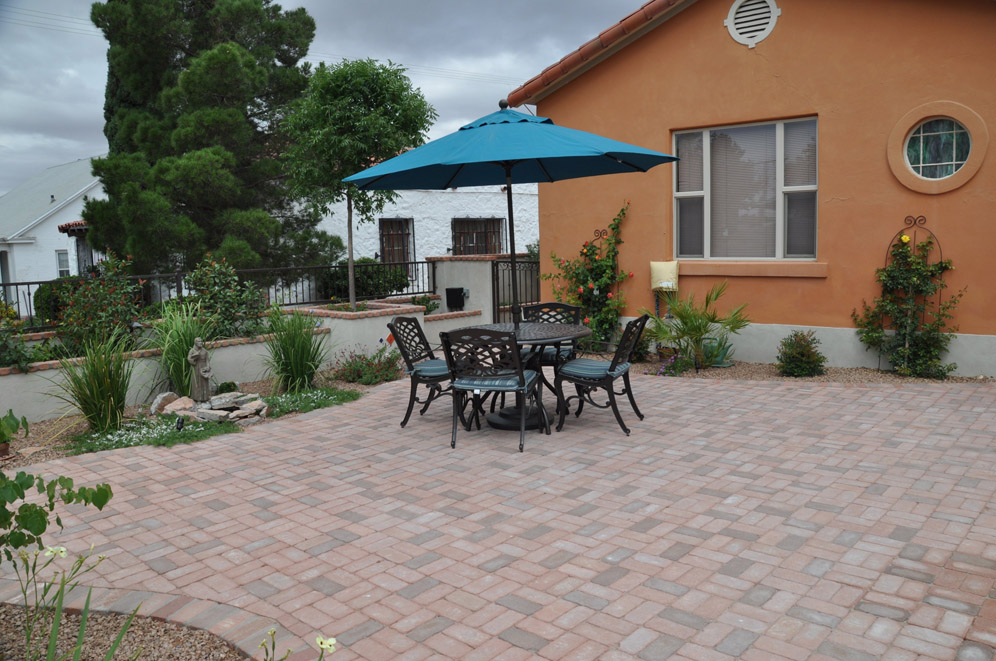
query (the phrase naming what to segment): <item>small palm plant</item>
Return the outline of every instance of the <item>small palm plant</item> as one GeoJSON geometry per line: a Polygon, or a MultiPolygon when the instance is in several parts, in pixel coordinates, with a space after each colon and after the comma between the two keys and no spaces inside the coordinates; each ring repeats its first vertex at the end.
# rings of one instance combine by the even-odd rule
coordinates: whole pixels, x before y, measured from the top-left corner
{"type": "MultiPolygon", "coordinates": [[[[692,293],[684,301],[671,292],[666,295],[670,316],[660,317],[644,309],[650,316],[645,335],[652,341],[673,347],[682,355],[695,363],[696,367],[708,367],[712,365],[717,353],[715,347],[728,347],[729,334],[736,334],[750,323],[744,312],[746,303],[736,307],[725,316],[721,316],[714,306],[726,289],[728,282],[724,281],[713,286],[706,295],[703,306],[699,307],[692,293]]],[[[723,352],[724,356],[729,356],[729,350],[723,352]]]]}
{"type": "Polygon", "coordinates": [[[275,387],[286,392],[300,392],[311,388],[316,374],[327,359],[328,351],[321,334],[315,333],[314,319],[296,312],[290,315],[285,315],[278,309],[272,309],[269,315],[270,333],[266,342],[268,353],[267,364],[275,378],[275,387]]]}

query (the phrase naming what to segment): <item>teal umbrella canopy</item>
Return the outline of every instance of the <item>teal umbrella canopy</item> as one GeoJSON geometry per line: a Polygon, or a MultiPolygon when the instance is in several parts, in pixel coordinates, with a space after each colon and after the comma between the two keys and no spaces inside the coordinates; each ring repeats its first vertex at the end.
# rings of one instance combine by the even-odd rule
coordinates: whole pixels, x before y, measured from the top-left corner
{"type": "Polygon", "coordinates": [[[344,179],[365,190],[443,189],[470,186],[546,182],[599,175],[646,171],[657,165],[678,160],[673,156],[589,133],[555,125],[551,119],[529,115],[506,108],[469,123],[457,131],[344,179]]]}
{"type": "Polygon", "coordinates": [[[509,109],[504,99],[500,104],[501,109],[464,126],[457,131],[343,179],[363,190],[443,189],[487,185],[506,185],[512,284],[513,320],[517,328],[520,321],[512,197],[512,184],[548,182],[593,176],[647,171],[654,166],[678,160],[673,156],[578,130],[557,126],[551,119],[529,115],[509,109]]]}

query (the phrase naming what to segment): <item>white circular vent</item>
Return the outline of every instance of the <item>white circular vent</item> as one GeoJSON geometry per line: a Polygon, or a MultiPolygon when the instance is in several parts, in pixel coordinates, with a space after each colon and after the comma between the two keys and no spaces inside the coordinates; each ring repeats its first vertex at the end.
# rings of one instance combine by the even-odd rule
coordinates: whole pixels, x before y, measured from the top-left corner
{"type": "Polygon", "coordinates": [[[738,42],[752,48],[759,42],[766,38],[773,30],[778,17],[781,13],[774,0],[735,0],[724,23],[733,39],[738,42]]]}

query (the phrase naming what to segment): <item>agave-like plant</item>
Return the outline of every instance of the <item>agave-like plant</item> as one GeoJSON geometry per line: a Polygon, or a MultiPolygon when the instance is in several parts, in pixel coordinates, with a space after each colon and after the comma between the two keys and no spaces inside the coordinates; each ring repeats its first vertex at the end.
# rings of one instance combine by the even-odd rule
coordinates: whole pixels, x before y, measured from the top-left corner
{"type": "Polygon", "coordinates": [[[63,381],[55,381],[58,390],[53,396],[76,407],[85,418],[91,430],[102,431],[120,428],[124,415],[127,394],[135,364],[123,355],[130,345],[131,337],[125,332],[116,329],[107,340],[101,341],[91,340],[84,343],[82,358],[60,360],[63,381]]]}
{"type": "Polygon", "coordinates": [[[197,303],[175,302],[163,307],[160,320],[153,325],[154,336],[152,342],[153,346],[161,349],[160,368],[173,391],[182,396],[190,396],[191,378],[193,367],[187,359],[188,353],[198,336],[207,341],[217,336],[218,321],[215,316],[205,313],[197,303]]]}
{"type": "Polygon", "coordinates": [[[314,319],[296,312],[290,315],[284,315],[280,310],[275,308],[269,314],[270,333],[266,341],[268,356],[266,362],[275,379],[275,387],[286,392],[299,392],[312,388],[315,375],[326,361],[329,350],[325,345],[323,336],[314,332],[315,326],[314,319]]]}
{"type": "Polygon", "coordinates": [[[713,286],[705,296],[704,304],[699,308],[692,293],[685,299],[680,299],[675,293],[667,292],[666,297],[670,316],[660,317],[645,309],[641,311],[651,315],[646,330],[646,337],[652,341],[673,347],[682,355],[695,362],[696,367],[710,367],[715,356],[715,349],[711,350],[706,338],[715,338],[717,346],[728,345],[728,335],[737,333],[751,323],[744,313],[747,304],[742,304],[723,316],[713,306],[726,290],[728,282],[724,281],[713,286]]]}

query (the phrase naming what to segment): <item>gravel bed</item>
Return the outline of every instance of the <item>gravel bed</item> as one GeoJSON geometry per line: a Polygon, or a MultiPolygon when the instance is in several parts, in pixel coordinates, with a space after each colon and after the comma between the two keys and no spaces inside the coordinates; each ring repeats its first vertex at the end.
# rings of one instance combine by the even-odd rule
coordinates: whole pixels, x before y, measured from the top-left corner
{"type": "MultiPolygon", "coordinates": [[[[139,659],[174,661],[215,661],[239,660],[248,658],[232,648],[223,640],[206,632],[146,618],[136,618],[118,654],[119,658],[130,658],[134,651],[142,649],[139,659]]],[[[868,384],[939,383],[929,379],[915,379],[867,368],[828,368],[823,376],[798,378],[780,376],[774,364],[738,362],[731,367],[685,372],[680,378],[718,379],[752,381],[790,381],[868,384]]],[[[27,448],[40,448],[25,455],[19,454],[9,462],[0,464],[0,469],[9,472],[13,468],[66,456],[64,444],[68,438],[85,430],[85,423],[80,416],[67,416],[59,419],[31,424],[31,436],[16,438],[11,445],[12,452],[20,452],[27,448]]],[[[93,616],[87,627],[87,647],[82,659],[101,659],[123,624],[125,616],[107,614],[93,616]]],[[[19,644],[23,647],[23,634],[20,628],[23,617],[23,608],[0,603],[0,659],[14,661],[23,658],[23,650],[13,645],[19,644]]],[[[242,392],[271,393],[270,380],[239,384],[242,392]]],[[[337,382],[326,376],[319,385],[364,391],[370,388],[356,384],[337,382]]],[[[638,374],[655,374],[659,366],[656,361],[634,365],[634,372],[638,374]]],[[[991,383],[996,380],[990,377],[949,377],[946,382],[966,382],[991,383]]],[[[67,621],[65,632],[78,631],[78,618],[67,621]]],[[[141,415],[140,408],[129,410],[129,415],[141,415]]],[[[74,643],[67,634],[65,650],[74,643]]]]}

